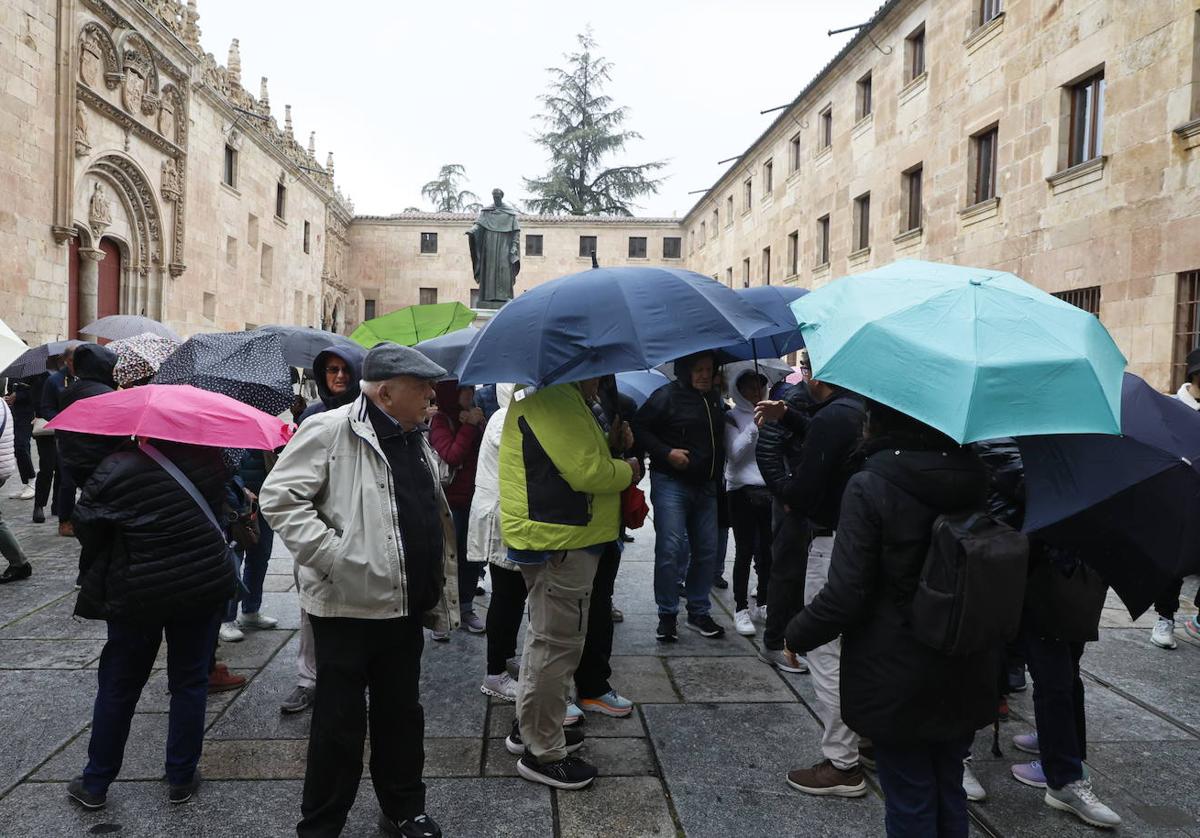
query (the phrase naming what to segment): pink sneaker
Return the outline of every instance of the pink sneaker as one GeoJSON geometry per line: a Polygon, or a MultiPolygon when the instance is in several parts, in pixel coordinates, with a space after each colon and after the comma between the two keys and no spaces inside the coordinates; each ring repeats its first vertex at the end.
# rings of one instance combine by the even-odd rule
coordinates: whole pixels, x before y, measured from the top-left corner
{"type": "Polygon", "coordinates": [[[1037,788],[1047,788],[1046,778],[1040,761],[1036,760],[1028,763],[1018,763],[1011,766],[1011,772],[1015,779],[1026,785],[1037,788]]]}
{"type": "Polygon", "coordinates": [[[1037,733],[1019,734],[1013,737],[1013,743],[1016,748],[1023,752],[1035,755],[1040,755],[1040,750],[1037,733]]]}
{"type": "Polygon", "coordinates": [[[1187,635],[1191,637],[1192,639],[1200,641],[1200,617],[1196,617],[1194,616],[1184,622],[1184,629],[1187,635]]]}

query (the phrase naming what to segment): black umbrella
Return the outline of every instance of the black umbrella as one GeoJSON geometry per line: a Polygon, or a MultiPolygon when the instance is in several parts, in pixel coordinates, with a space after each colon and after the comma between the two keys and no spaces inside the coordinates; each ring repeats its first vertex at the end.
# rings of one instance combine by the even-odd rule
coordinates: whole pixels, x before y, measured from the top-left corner
{"type": "Polygon", "coordinates": [[[1138,377],[1126,372],[1122,387],[1120,436],[1092,434],[1032,436],[1018,439],[1025,467],[1026,495],[1025,530],[1053,544],[1079,549],[1084,560],[1095,567],[1117,593],[1135,618],[1145,611],[1169,582],[1200,570],[1200,415],[1179,401],[1157,392],[1138,377]]]}
{"type": "Polygon", "coordinates": [[[282,342],[282,349],[285,360],[289,366],[310,370],[317,354],[332,346],[344,347],[357,351],[362,349],[361,345],[347,337],[311,327],[284,325],[265,325],[256,330],[278,335],[282,342]]]}
{"type": "MultiPolygon", "coordinates": [[[[480,330],[472,326],[468,326],[462,329],[417,343],[413,348],[419,351],[436,364],[449,371],[453,371],[457,366],[462,355],[479,334],[480,330]]],[[[447,378],[453,378],[452,372],[447,378]]]]}
{"type": "Polygon", "coordinates": [[[274,416],[290,407],[294,399],[291,382],[291,371],[284,359],[280,336],[268,332],[252,331],[246,332],[200,334],[192,337],[162,363],[152,383],[161,384],[188,384],[206,390],[221,393],[274,416]]]}
{"type": "Polygon", "coordinates": [[[110,340],[124,339],[148,333],[171,339],[177,343],[182,342],[182,338],[168,327],[158,321],[139,315],[120,314],[105,316],[79,329],[81,333],[110,340]]]}
{"type": "Polygon", "coordinates": [[[16,359],[6,368],[0,372],[0,377],[4,377],[17,379],[41,374],[47,371],[47,363],[50,358],[62,355],[68,347],[80,346],[86,342],[79,340],[71,339],[54,341],[30,348],[16,359]]]}

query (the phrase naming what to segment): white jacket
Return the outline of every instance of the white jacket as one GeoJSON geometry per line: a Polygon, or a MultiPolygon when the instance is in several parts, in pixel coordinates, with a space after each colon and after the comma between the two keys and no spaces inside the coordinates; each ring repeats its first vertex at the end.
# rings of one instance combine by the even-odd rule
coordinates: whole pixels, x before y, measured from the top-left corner
{"type": "Polygon", "coordinates": [[[1184,383],[1176,394],[1176,398],[1194,410],[1200,410],[1200,403],[1192,394],[1190,384],[1184,383]]]}
{"type": "MultiPolygon", "coordinates": [[[[295,558],[295,572],[301,608],[314,616],[385,619],[408,616],[408,588],[391,471],[367,413],[367,398],[361,395],[351,404],[309,417],[280,456],[263,485],[259,498],[262,514],[295,558]]],[[[422,435],[425,458],[434,482],[443,528],[443,562],[444,584],[438,608],[424,616],[425,626],[445,631],[459,622],[454,528],[432,451],[422,435]]]]}
{"type": "Polygon", "coordinates": [[[748,486],[764,486],[765,482],[759,470],[756,459],[756,445],[758,437],[758,428],[754,421],[754,406],[749,403],[734,386],[731,390],[731,396],[735,407],[726,414],[725,441],[726,456],[725,473],[727,489],[732,491],[748,486]]]}
{"type": "Polygon", "coordinates": [[[0,484],[8,480],[17,472],[15,456],[14,437],[14,419],[7,403],[0,399],[0,406],[2,406],[3,426],[3,431],[0,435],[0,484]]]}
{"type": "Polygon", "coordinates": [[[509,570],[519,570],[518,566],[507,559],[507,548],[501,539],[500,514],[499,453],[505,417],[515,388],[513,384],[497,384],[496,391],[499,408],[489,419],[483,435],[476,468],[475,489],[469,515],[467,557],[469,562],[487,562],[509,570]]]}

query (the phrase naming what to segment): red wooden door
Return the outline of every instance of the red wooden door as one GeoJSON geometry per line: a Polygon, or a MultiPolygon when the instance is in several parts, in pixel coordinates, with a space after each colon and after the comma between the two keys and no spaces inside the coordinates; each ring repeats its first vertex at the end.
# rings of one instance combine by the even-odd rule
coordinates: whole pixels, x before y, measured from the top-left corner
{"type": "Polygon", "coordinates": [[[105,254],[103,259],[99,262],[99,275],[97,309],[98,318],[120,313],[120,295],[121,255],[117,246],[111,239],[105,238],[100,241],[100,249],[105,254]]]}
{"type": "Polygon", "coordinates": [[[79,245],[77,236],[70,237],[68,271],[69,275],[68,298],[68,325],[67,338],[78,338],[79,318],[79,245]]]}

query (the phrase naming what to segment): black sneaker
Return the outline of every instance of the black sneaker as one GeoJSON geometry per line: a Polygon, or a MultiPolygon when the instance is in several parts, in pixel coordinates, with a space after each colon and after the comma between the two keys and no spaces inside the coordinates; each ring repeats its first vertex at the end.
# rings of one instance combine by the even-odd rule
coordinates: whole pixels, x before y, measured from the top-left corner
{"type": "Polygon", "coordinates": [[[526,753],[517,762],[518,773],[525,779],[559,789],[568,790],[577,790],[589,786],[598,774],[596,767],[577,757],[570,756],[558,761],[544,764],[540,763],[530,754],[526,753]]]}
{"type": "Polygon", "coordinates": [[[718,589],[724,590],[729,588],[729,582],[721,575],[714,577],[713,586],[718,589]]]}
{"type": "Polygon", "coordinates": [[[93,794],[85,789],[82,776],[71,780],[67,787],[67,795],[87,810],[98,810],[106,807],[106,794],[93,794]]]}
{"type": "MultiPolygon", "coordinates": [[[[584,743],[585,735],[578,726],[563,727],[566,743],[566,751],[569,755],[582,747],[584,743]]],[[[518,723],[514,718],[511,732],[505,741],[506,748],[510,754],[520,756],[525,754],[526,749],[520,735],[518,723]]]]}
{"type": "Polygon", "coordinates": [[[714,621],[711,616],[707,614],[699,617],[695,617],[689,616],[686,623],[688,628],[699,633],[706,638],[715,639],[724,637],[725,633],[725,629],[714,621]]]}
{"type": "Polygon", "coordinates": [[[176,805],[183,804],[188,802],[192,799],[199,787],[201,782],[201,774],[198,768],[194,770],[191,780],[184,784],[180,785],[171,785],[169,788],[169,803],[176,805]]]}
{"type": "Polygon", "coordinates": [[[44,523],[46,519],[43,507],[35,507],[32,514],[32,523],[44,523]]]}
{"type": "Polygon", "coordinates": [[[27,561],[20,565],[9,565],[0,575],[0,584],[5,584],[23,580],[31,577],[32,573],[31,563],[27,561]]]}
{"type": "Polygon", "coordinates": [[[442,831],[439,825],[431,818],[425,814],[397,821],[380,812],[377,821],[378,827],[387,834],[399,836],[406,838],[441,838],[442,831]]]}
{"type": "Polygon", "coordinates": [[[677,639],[677,624],[675,615],[660,615],[656,632],[656,640],[663,642],[675,642],[677,639]]]}

